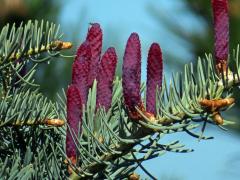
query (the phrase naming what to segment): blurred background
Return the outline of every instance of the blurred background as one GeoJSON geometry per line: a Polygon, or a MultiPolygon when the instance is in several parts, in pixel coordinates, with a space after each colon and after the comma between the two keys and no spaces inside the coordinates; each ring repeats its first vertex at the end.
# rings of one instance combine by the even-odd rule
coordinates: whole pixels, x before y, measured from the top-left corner
{"type": "MultiPolygon", "coordinates": [[[[110,46],[114,46],[118,53],[119,61],[117,73],[121,76],[121,63],[126,42],[131,32],[138,32],[142,45],[142,80],[146,80],[146,62],[147,52],[152,42],[156,42],[160,43],[164,57],[164,72],[168,79],[173,71],[181,71],[185,63],[192,62],[195,64],[198,57],[203,57],[207,54],[213,52],[213,38],[212,15],[210,4],[210,0],[168,0],[157,1],[151,0],[126,0],[116,1],[110,0],[92,1],[81,0],[0,0],[0,27],[2,27],[7,23],[11,24],[15,22],[17,25],[30,19],[43,19],[55,22],[61,25],[65,41],[73,41],[74,47],[70,50],[63,53],[67,55],[73,55],[80,43],[84,41],[90,23],[95,22],[100,23],[104,34],[104,43],[103,52],[110,46]]],[[[163,143],[173,140],[179,140],[188,147],[196,150],[192,153],[184,154],[169,153],[159,158],[144,163],[147,169],[158,179],[170,180],[224,180],[237,180],[240,176],[240,138],[239,101],[237,101],[237,106],[224,116],[227,120],[236,121],[235,125],[228,127],[229,131],[225,132],[219,129],[212,127],[207,128],[206,135],[212,135],[216,139],[207,141],[198,141],[184,134],[180,133],[163,138],[163,143]]],[[[53,62],[49,65],[43,64],[37,74],[37,78],[43,92],[52,99],[56,99],[56,93],[66,88],[70,82],[71,74],[71,66],[73,58],[60,59],[53,62]]],[[[229,0],[230,30],[230,54],[240,41],[240,0],[229,0]]],[[[138,172],[142,178],[147,177],[139,168],[138,172]]],[[[239,97],[239,89],[235,88],[234,92],[239,97]]]]}

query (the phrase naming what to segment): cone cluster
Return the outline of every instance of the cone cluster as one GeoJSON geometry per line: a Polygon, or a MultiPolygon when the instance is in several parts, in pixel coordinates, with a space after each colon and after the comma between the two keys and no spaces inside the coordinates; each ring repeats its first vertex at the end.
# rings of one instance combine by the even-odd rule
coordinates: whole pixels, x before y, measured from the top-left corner
{"type": "MultiPolygon", "coordinates": [[[[104,107],[106,111],[111,107],[113,82],[117,63],[117,56],[114,48],[112,47],[108,48],[101,58],[102,40],[102,31],[99,24],[92,24],[88,32],[86,40],[81,44],[77,51],[75,60],[72,66],[72,82],[67,91],[67,119],[69,127],[67,131],[66,148],[67,155],[72,161],[76,156],[76,149],[73,137],[73,134],[77,135],[80,128],[81,127],[83,106],[87,103],[88,92],[92,85],[95,78],[97,81],[97,93],[96,104],[97,108],[104,107]]],[[[149,51],[148,58],[148,65],[147,69],[148,73],[147,80],[147,100],[146,105],[149,112],[147,112],[141,99],[140,87],[141,85],[141,46],[138,34],[136,33],[132,33],[127,42],[123,63],[123,84],[122,82],[123,90],[124,102],[131,119],[136,120],[142,118],[135,108],[139,108],[144,112],[147,117],[154,116],[156,112],[155,104],[156,100],[156,88],[161,87],[162,79],[162,55],[160,47],[157,43],[153,43],[149,51]]]]}
{"type": "Polygon", "coordinates": [[[148,55],[147,64],[147,78],[146,109],[145,108],[141,98],[140,85],[141,87],[141,46],[138,34],[133,32],[128,39],[123,60],[122,72],[123,72],[122,82],[124,102],[126,106],[129,113],[130,118],[134,120],[138,120],[142,119],[141,115],[137,112],[136,108],[140,109],[149,119],[155,119],[154,117],[156,114],[156,89],[161,87],[162,83],[162,72],[163,68],[162,57],[162,53],[160,47],[157,43],[153,43],[150,48],[148,55]]]}
{"type": "Polygon", "coordinates": [[[103,35],[99,24],[95,23],[96,24],[92,24],[88,31],[86,39],[80,46],[77,51],[76,57],[72,66],[72,82],[67,91],[67,120],[68,124],[66,144],[66,151],[67,155],[70,160],[75,161],[76,155],[76,149],[73,137],[75,133],[76,137],[80,132],[77,132],[81,129],[83,105],[87,105],[87,99],[89,90],[92,86],[95,79],[97,79],[97,107],[104,107],[106,111],[111,107],[112,91],[112,86],[116,68],[117,62],[117,56],[114,48],[110,47],[107,50],[101,58],[102,44],[102,39],[103,35]]]}
{"type": "MultiPolygon", "coordinates": [[[[102,44],[102,31],[99,24],[95,23],[90,27],[85,41],[80,46],[77,51],[75,59],[72,68],[72,82],[67,91],[67,119],[69,127],[67,131],[66,149],[68,158],[75,163],[76,149],[72,133],[73,134],[78,135],[79,125],[81,128],[83,105],[87,104],[88,91],[92,86],[95,79],[97,80],[97,89],[96,108],[104,107],[106,111],[111,107],[113,82],[117,63],[117,56],[114,48],[110,46],[101,58],[102,44]]],[[[147,60],[147,79],[146,102],[145,106],[141,97],[141,44],[137,33],[132,33],[127,42],[123,59],[122,74],[123,101],[129,116],[130,120],[139,120],[143,118],[138,111],[139,109],[149,120],[155,120],[157,115],[156,102],[156,91],[161,88],[163,71],[162,53],[159,44],[155,43],[152,44],[149,50],[147,60]]],[[[229,36],[228,2],[227,0],[226,0],[212,0],[212,4],[214,20],[215,52],[216,66],[219,71],[225,71],[227,67],[229,36]]],[[[221,101],[205,100],[200,102],[201,105],[207,108],[214,108],[221,101]]],[[[217,107],[213,112],[217,115],[220,115],[217,107]]],[[[220,121],[216,124],[223,124],[220,121]]]]}

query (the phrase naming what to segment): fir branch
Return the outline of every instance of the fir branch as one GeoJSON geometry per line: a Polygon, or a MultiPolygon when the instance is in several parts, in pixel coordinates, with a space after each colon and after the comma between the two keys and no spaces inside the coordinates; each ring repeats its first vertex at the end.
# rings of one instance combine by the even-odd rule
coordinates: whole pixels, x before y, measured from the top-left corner
{"type": "MultiPolygon", "coordinates": [[[[230,98],[232,86],[239,81],[239,72],[230,71],[226,73],[221,73],[220,78],[212,59],[209,55],[206,59],[199,59],[195,70],[192,64],[186,65],[183,74],[174,74],[168,86],[165,78],[161,89],[156,92],[156,117],[145,110],[144,105],[147,102],[142,102],[141,98],[140,81],[140,66],[141,56],[139,36],[134,32],[129,39],[126,48],[123,65],[123,81],[122,85],[116,79],[114,82],[112,103],[110,109],[106,112],[102,109],[96,109],[96,83],[94,83],[88,94],[88,101],[83,111],[81,133],[80,135],[73,131],[71,135],[78,153],[76,163],[71,163],[71,159],[67,159],[70,167],[76,173],[72,173],[71,178],[83,179],[112,177],[110,178],[128,177],[137,166],[137,161],[129,155],[134,152],[144,156],[137,160],[145,161],[154,158],[166,151],[183,153],[192,152],[192,149],[183,149],[183,145],[176,142],[165,145],[158,143],[162,134],[167,134],[184,131],[195,138],[204,139],[210,139],[203,136],[207,123],[222,125],[220,111],[226,110],[228,106],[233,104],[221,99],[230,98]],[[191,132],[192,129],[197,128],[200,121],[203,121],[200,135],[191,132]],[[207,108],[205,101],[209,102],[213,102],[207,108]],[[150,141],[145,145],[141,145],[145,141],[150,141]],[[194,123],[198,117],[198,124],[194,123]],[[141,148],[136,148],[139,144],[141,148]],[[122,89],[123,93],[119,93],[122,89]]],[[[236,60],[236,69],[240,68],[236,60]]]]}
{"type": "Polygon", "coordinates": [[[0,113],[1,111],[0,120],[0,128],[2,128],[6,126],[31,126],[44,125],[57,126],[61,126],[64,124],[64,120],[59,119],[59,118],[53,109],[54,104],[46,98],[36,90],[32,90],[24,91],[24,89],[20,88],[21,89],[17,89],[12,92],[8,92],[6,96],[2,98],[0,106],[0,113]]]}
{"type": "MultiPolygon", "coordinates": [[[[45,52],[52,51],[59,51],[67,49],[69,49],[73,46],[72,45],[70,42],[66,42],[57,40],[51,43],[46,45],[42,45],[38,50],[38,48],[32,49],[34,48],[31,48],[27,51],[24,53],[19,53],[21,52],[14,53],[9,57],[9,61],[15,61],[21,58],[26,58],[33,57],[37,55],[41,54],[45,52]]],[[[44,61],[36,60],[31,59],[35,62],[42,62],[44,61]]],[[[3,59],[4,59],[4,55],[2,58],[3,59]]],[[[1,57],[0,60],[1,61],[1,57]]]]}
{"type": "Polygon", "coordinates": [[[66,42],[60,41],[62,34],[59,33],[59,27],[52,23],[41,21],[41,24],[37,21],[33,22],[29,20],[24,27],[22,23],[16,30],[15,24],[10,28],[9,24],[2,28],[0,35],[1,42],[0,47],[0,65],[8,61],[13,61],[25,57],[29,58],[30,57],[35,58],[39,55],[44,52],[49,52],[51,57],[54,54],[50,54],[62,50],[72,48],[72,44],[70,42],[66,42]]]}
{"type": "MultiPolygon", "coordinates": [[[[191,152],[191,149],[182,149],[183,145],[171,144],[167,146],[158,143],[159,138],[155,137],[154,134],[165,134],[184,131],[190,135],[202,139],[210,139],[190,131],[197,127],[200,121],[207,122],[214,124],[217,121],[214,121],[214,113],[201,103],[205,98],[209,102],[215,102],[218,111],[225,111],[231,103],[225,102],[224,98],[230,98],[232,87],[239,85],[240,79],[234,79],[223,77],[224,79],[220,78],[210,55],[205,59],[199,59],[196,70],[190,65],[185,65],[185,72],[181,75],[176,73],[172,78],[171,82],[168,86],[165,80],[160,92],[157,92],[157,107],[158,115],[155,121],[150,121],[140,109],[136,109],[143,118],[134,123],[127,114],[122,99],[113,94],[112,106],[106,114],[102,113],[92,116],[93,110],[87,107],[83,120],[83,135],[77,140],[76,144],[80,151],[79,158],[83,161],[79,168],[76,164],[76,174],[71,175],[83,179],[93,177],[103,178],[105,175],[98,172],[110,174],[114,171],[105,171],[110,168],[112,162],[117,163],[115,167],[120,167],[120,158],[128,157],[131,152],[146,154],[142,160],[148,160],[157,156],[165,151],[176,152],[191,152]],[[93,129],[94,122],[100,122],[100,126],[97,135],[102,133],[103,141],[96,141],[93,132],[97,129],[93,129]],[[136,148],[139,144],[149,139],[149,144],[139,149],[136,148]],[[92,158],[90,158],[86,155],[86,151],[91,154],[92,158]],[[198,118],[197,124],[195,124],[196,118],[198,118]],[[105,146],[109,147],[104,150],[105,146]],[[101,151],[98,150],[102,147],[101,151]],[[208,121],[212,119],[213,121],[208,121]]],[[[115,93],[122,88],[120,83],[115,80],[113,89],[115,93]]],[[[236,64],[238,70],[240,67],[236,62],[237,56],[229,61],[236,64]]],[[[238,77],[239,71],[231,71],[231,76],[238,77]]],[[[128,168],[131,166],[126,164],[126,166],[121,166],[121,172],[125,171],[123,167],[128,168]]],[[[117,176],[126,177],[131,174],[125,174],[121,173],[117,176]]],[[[89,107],[97,102],[89,100],[89,107]]],[[[124,161],[136,162],[128,158],[124,161]]],[[[203,133],[206,126],[202,128],[203,133]]],[[[95,97],[93,94],[88,97],[95,97]]],[[[112,170],[117,171],[114,168],[112,170]]]]}
{"type": "Polygon", "coordinates": [[[60,51],[71,48],[72,44],[69,42],[65,42],[61,40],[62,36],[59,31],[59,27],[52,23],[41,21],[40,23],[37,21],[29,21],[25,25],[21,24],[18,28],[14,24],[11,28],[9,25],[4,26],[0,34],[0,61],[1,79],[0,83],[3,88],[3,95],[6,95],[6,92],[13,87],[17,87],[26,85],[37,86],[34,82],[32,78],[34,74],[39,63],[47,62],[53,57],[60,56],[60,51]],[[26,68],[27,64],[29,69],[28,71],[26,68]]]}
{"type": "Polygon", "coordinates": [[[1,127],[5,127],[9,126],[13,127],[17,126],[15,127],[28,126],[36,126],[43,125],[55,127],[60,127],[64,125],[65,123],[65,121],[61,119],[47,119],[49,118],[46,119],[37,121],[33,120],[13,120],[13,122],[12,123],[8,123],[1,126],[0,124],[1,127]]]}
{"type": "MultiPolygon", "coordinates": [[[[111,106],[105,109],[98,106],[97,93],[102,90],[102,85],[97,88],[96,75],[102,47],[102,32],[99,24],[93,24],[89,31],[85,42],[78,50],[73,69],[73,82],[76,92],[68,94],[68,103],[67,116],[69,123],[67,134],[67,145],[65,151],[66,127],[60,128],[52,128],[47,125],[64,125],[62,119],[66,119],[66,97],[56,104],[51,102],[36,90],[26,89],[27,85],[34,85],[33,75],[38,64],[49,60],[54,56],[58,56],[61,50],[70,48],[71,44],[60,40],[59,28],[52,24],[41,22],[40,26],[36,20],[33,24],[30,20],[27,25],[9,29],[9,25],[5,26],[0,34],[0,60],[1,78],[0,85],[1,91],[0,114],[0,152],[0,177],[7,179],[15,178],[26,179],[50,179],[70,176],[73,179],[121,179],[129,177],[140,166],[150,177],[154,178],[140,163],[162,155],[166,152],[174,152],[183,153],[192,152],[192,149],[185,149],[183,145],[176,141],[166,144],[159,143],[163,136],[170,133],[185,132],[198,139],[211,139],[203,135],[208,123],[221,127],[224,122],[221,113],[234,105],[234,98],[231,90],[240,84],[239,46],[230,62],[234,65],[231,70],[224,67],[228,67],[226,59],[228,47],[221,46],[221,31],[224,31],[223,43],[228,45],[228,23],[226,14],[227,10],[226,5],[222,6],[224,15],[223,21],[219,20],[219,15],[215,14],[215,27],[224,25],[222,29],[216,29],[216,53],[225,59],[217,57],[216,65],[211,56],[198,60],[197,65],[194,69],[192,64],[186,65],[183,73],[174,73],[168,85],[164,77],[162,88],[155,93],[156,87],[154,87],[151,96],[156,98],[152,108],[157,109],[154,115],[146,111],[144,106],[147,102],[141,101],[141,92],[146,92],[144,84],[140,88],[141,54],[139,36],[135,32],[129,38],[124,56],[123,71],[123,80],[116,78],[112,87],[112,75],[109,84],[112,99],[111,106]],[[35,64],[27,74],[21,75],[27,62],[35,64]],[[200,122],[204,122],[199,134],[190,131],[199,126],[200,122]],[[68,153],[73,150],[74,161],[68,153]],[[224,60],[224,63],[220,63],[220,68],[218,60],[224,60]],[[85,62],[87,69],[82,68],[85,62]],[[15,86],[21,84],[20,88],[15,86]],[[82,95],[78,90],[83,91],[82,95]]],[[[218,7],[213,0],[214,11],[219,12],[218,7]]],[[[154,85],[148,83],[147,87],[154,85]]],[[[158,56],[160,60],[160,50],[158,56]]]]}
{"type": "MultiPolygon", "coordinates": [[[[69,167],[75,172],[70,177],[82,179],[112,177],[110,178],[128,177],[136,167],[137,161],[128,157],[133,152],[145,155],[140,159],[143,161],[153,158],[166,151],[173,152],[191,152],[191,149],[183,149],[183,145],[174,142],[169,145],[159,144],[160,134],[166,134],[184,131],[190,135],[202,139],[210,139],[203,136],[204,131],[208,122],[218,125],[223,124],[223,120],[219,112],[225,110],[233,103],[221,99],[228,98],[232,99],[226,94],[231,94],[231,87],[239,81],[239,72],[227,71],[219,75],[210,55],[205,59],[199,59],[195,70],[192,64],[186,65],[183,74],[174,74],[168,86],[165,77],[162,87],[156,94],[156,116],[146,111],[144,107],[144,103],[141,99],[140,80],[140,70],[141,54],[139,36],[134,32],[130,37],[126,46],[123,65],[123,85],[115,80],[114,91],[113,97],[111,107],[107,112],[101,109],[96,110],[96,83],[94,83],[88,94],[88,101],[83,111],[82,122],[82,131],[78,130],[77,132],[81,132],[79,136],[74,130],[71,135],[78,152],[77,160],[71,163],[72,159],[68,159],[69,167]],[[198,126],[195,122],[195,118],[199,118],[198,123],[204,121],[200,136],[190,131],[198,126]],[[146,145],[141,145],[142,149],[137,149],[136,146],[147,140],[150,142],[146,145]],[[124,93],[119,93],[121,89],[124,93]],[[215,102],[207,106],[210,102],[215,102]],[[153,136],[157,133],[157,137],[153,136]],[[139,121],[132,121],[137,119],[139,121]]],[[[236,69],[239,69],[238,57],[235,58],[236,69]]],[[[84,55],[90,53],[80,50],[84,55]]]]}
{"type": "MultiPolygon", "coordinates": [[[[25,151],[21,151],[16,147],[14,147],[13,152],[8,154],[7,156],[3,157],[4,153],[0,145],[1,149],[0,168],[0,177],[4,179],[40,179],[38,178],[45,179],[53,179],[57,178],[60,179],[64,177],[66,178],[65,173],[66,175],[66,165],[61,163],[63,160],[58,149],[56,145],[56,141],[61,142],[60,138],[59,133],[55,133],[53,129],[45,130],[38,129],[34,129],[34,134],[26,136],[25,139],[29,140],[27,143],[25,151]]],[[[31,132],[33,130],[29,129],[27,130],[31,132]]]]}
{"type": "MultiPolygon", "coordinates": [[[[104,115],[99,114],[93,118],[88,119],[85,115],[83,118],[83,135],[81,139],[77,140],[76,144],[81,153],[79,154],[83,167],[80,168],[76,167],[75,170],[79,177],[85,178],[89,178],[95,174],[99,172],[104,172],[104,169],[108,169],[109,165],[107,162],[112,162],[118,159],[123,157],[133,150],[136,145],[152,136],[156,132],[152,129],[148,128],[144,128],[140,126],[136,127],[136,131],[131,130],[131,134],[123,139],[119,135],[126,131],[127,126],[133,127],[137,125],[131,122],[131,120],[127,118],[126,114],[122,116],[124,120],[123,120],[118,123],[124,125],[122,130],[121,126],[115,129],[111,122],[116,122],[118,115],[117,110],[114,111],[113,114],[117,113],[113,118],[111,114],[112,110],[109,110],[108,114],[104,115]],[[87,142],[91,140],[89,139],[95,138],[93,133],[92,121],[97,122],[102,122],[100,127],[98,131],[103,130],[105,134],[103,135],[104,139],[99,145],[95,147],[96,139],[95,141],[87,142]],[[109,148],[104,150],[100,154],[104,155],[99,156],[97,152],[100,147],[105,145],[109,148]],[[90,149],[96,148],[96,151],[87,151],[90,147],[90,149]],[[91,152],[96,155],[91,155],[91,160],[89,157],[91,152]],[[89,163],[83,161],[87,158],[89,163]],[[109,118],[114,120],[108,120],[109,118]],[[90,153],[88,156],[86,153],[90,153]],[[94,159],[97,157],[96,161],[94,159]]],[[[151,144],[155,143],[158,141],[153,139],[147,148],[151,147],[151,144]]],[[[174,126],[167,129],[178,129],[182,126],[174,126]]],[[[160,151],[160,149],[154,151],[154,155],[160,151]]],[[[90,112],[86,112],[87,116],[91,114],[90,112]]],[[[149,156],[150,157],[145,159],[145,160],[149,159],[153,156],[149,156]]],[[[160,147],[165,148],[165,146],[158,146],[160,147]]],[[[122,111],[122,107],[118,110],[122,111]]],[[[71,175],[76,177],[76,174],[71,175]]],[[[98,177],[101,177],[100,173],[98,177]]],[[[120,86],[117,88],[121,88],[120,86]]],[[[119,85],[118,83],[115,84],[119,85]]],[[[181,146],[177,147],[180,148],[181,146]]],[[[91,102],[91,100],[88,101],[91,102]]],[[[118,165],[115,166],[118,167],[118,165]]]]}

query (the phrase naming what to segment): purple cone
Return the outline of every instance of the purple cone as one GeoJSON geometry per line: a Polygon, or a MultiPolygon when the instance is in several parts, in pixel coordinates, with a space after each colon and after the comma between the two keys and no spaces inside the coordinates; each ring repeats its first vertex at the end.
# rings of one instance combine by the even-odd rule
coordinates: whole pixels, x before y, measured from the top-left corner
{"type": "Polygon", "coordinates": [[[153,43],[150,48],[148,55],[147,68],[147,83],[146,102],[146,110],[151,113],[156,115],[156,89],[157,87],[160,88],[162,84],[162,74],[163,68],[162,57],[162,53],[160,47],[157,43],[153,43]]]}
{"type": "Polygon", "coordinates": [[[114,80],[115,73],[117,62],[117,56],[114,48],[108,48],[101,60],[101,62],[99,68],[97,79],[97,107],[101,106],[105,107],[106,112],[111,106],[112,96],[113,79],[114,80]]]}
{"type": "Polygon", "coordinates": [[[67,130],[66,141],[66,151],[67,157],[72,158],[76,157],[76,147],[74,143],[73,137],[71,136],[69,128],[70,128],[73,134],[75,133],[77,137],[78,133],[79,125],[80,122],[80,127],[81,127],[82,119],[82,105],[80,91],[77,87],[76,85],[71,85],[68,87],[67,94],[67,122],[69,127],[67,130]]]}
{"type": "Polygon", "coordinates": [[[124,102],[126,106],[130,112],[134,112],[136,111],[135,107],[137,106],[141,106],[141,96],[140,92],[141,74],[141,46],[138,34],[136,33],[132,33],[129,38],[127,42],[127,43],[123,60],[123,65],[122,69],[123,77],[122,81],[123,91],[124,102]]]}

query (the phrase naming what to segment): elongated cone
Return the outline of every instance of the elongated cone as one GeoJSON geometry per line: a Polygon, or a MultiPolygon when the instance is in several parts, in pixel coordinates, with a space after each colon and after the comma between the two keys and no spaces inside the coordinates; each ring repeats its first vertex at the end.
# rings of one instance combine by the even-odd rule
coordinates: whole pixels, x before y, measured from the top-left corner
{"type": "Polygon", "coordinates": [[[228,58],[229,46],[229,26],[228,7],[228,0],[212,0],[212,5],[214,20],[214,32],[215,42],[214,47],[215,45],[215,52],[216,64],[222,63],[221,64],[225,65],[228,58]]]}
{"type": "Polygon", "coordinates": [[[129,111],[132,113],[136,112],[135,106],[142,106],[140,90],[141,76],[141,45],[139,39],[139,37],[137,33],[132,33],[128,39],[123,59],[122,74],[123,72],[122,82],[123,90],[124,102],[129,111]]]}
{"type": "Polygon", "coordinates": [[[82,105],[80,91],[76,85],[71,85],[68,87],[67,94],[67,122],[69,127],[67,130],[66,141],[66,151],[67,157],[73,161],[76,160],[76,147],[74,143],[73,137],[72,137],[69,129],[70,128],[72,133],[78,135],[79,124],[79,122],[81,126],[82,120],[82,105]]]}
{"type": "Polygon", "coordinates": [[[99,66],[101,52],[102,46],[102,31],[100,25],[96,23],[93,23],[88,31],[88,32],[87,36],[86,41],[89,42],[90,48],[91,48],[91,52],[92,56],[91,55],[90,71],[88,77],[88,87],[91,87],[93,83],[94,79],[98,78],[97,77],[98,69],[98,64],[99,66]]]}
{"type": "Polygon", "coordinates": [[[150,48],[148,55],[147,70],[147,83],[146,102],[146,111],[156,115],[156,89],[157,87],[160,88],[162,84],[162,72],[163,68],[162,57],[162,53],[160,47],[157,43],[153,43],[150,48]]]}
{"type": "Polygon", "coordinates": [[[91,56],[91,51],[88,42],[83,42],[85,43],[81,44],[77,52],[77,55],[73,64],[72,69],[72,84],[76,85],[80,91],[82,103],[85,104],[87,103],[87,99],[88,93],[89,88],[87,84],[88,80],[89,71],[91,56]]]}
{"type": "Polygon", "coordinates": [[[112,48],[108,48],[101,60],[101,62],[99,68],[97,79],[97,100],[96,98],[97,107],[101,106],[105,107],[106,112],[111,106],[112,96],[113,79],[114,80],[115,73],[117,62],[117,56],[114,48],[110,47],[112,48]]]}

